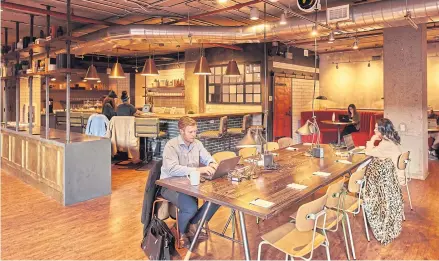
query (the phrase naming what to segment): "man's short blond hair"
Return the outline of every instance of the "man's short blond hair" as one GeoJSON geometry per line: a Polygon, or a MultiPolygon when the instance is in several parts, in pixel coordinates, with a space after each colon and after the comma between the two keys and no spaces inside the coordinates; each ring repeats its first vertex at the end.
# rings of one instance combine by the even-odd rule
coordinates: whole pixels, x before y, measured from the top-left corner
{"type": "Polygon", "coordinates": [[[185,117],[181,117],[178,123],[178,127],[180,130],[184,130],[187,126],[197,126],[197,122],[193,119],[187,116],[183,116],[185,117]]]}

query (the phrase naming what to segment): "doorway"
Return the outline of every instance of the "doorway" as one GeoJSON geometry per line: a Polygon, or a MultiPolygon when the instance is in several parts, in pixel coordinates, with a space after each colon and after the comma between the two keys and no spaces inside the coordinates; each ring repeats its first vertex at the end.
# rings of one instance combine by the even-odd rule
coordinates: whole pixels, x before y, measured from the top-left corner
{"type": "Polygon", "coordinates": [[[292,78],[275,76],[274,85],[274,113],[273,132],[273,136],[275,141],[283,137],[292,137],[292,78]]]}

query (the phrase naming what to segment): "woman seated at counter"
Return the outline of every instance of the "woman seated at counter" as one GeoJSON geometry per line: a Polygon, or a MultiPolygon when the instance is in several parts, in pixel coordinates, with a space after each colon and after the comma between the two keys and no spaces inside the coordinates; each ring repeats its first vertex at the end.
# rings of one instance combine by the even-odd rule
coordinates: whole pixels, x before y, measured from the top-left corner
{"type": "Polygon", "coordinates": [[[354,104],[350,104],[348,107],[348,111],[349,119],[350,119],[352,123],[351,125],[347,125],[344,129],[341,137],[343,137],[354,132],[358,132],[360,129],[360,115],[357,111],[356,107],[354,104]]]}
{"type": "Polygon", "coordinates": [[[122,91],[122,94],[121,99],[123,103],[118,106],[116,112],[118,117],[119,116],[134,116],[139,114],[139,113],[133,105],[129,103],[129,99],[130,99],[126,91],[122,91]]]}
{"type": "Polygon", "coordinates": [[[117,98],[117,94],[113,91],[109,91],[111,92],[105,98],[103,102],[102,112],[103,116],[104,114],[110,121],[113,116],[116,116],[115,106],[115,102],[114,99],[117,98]]]}

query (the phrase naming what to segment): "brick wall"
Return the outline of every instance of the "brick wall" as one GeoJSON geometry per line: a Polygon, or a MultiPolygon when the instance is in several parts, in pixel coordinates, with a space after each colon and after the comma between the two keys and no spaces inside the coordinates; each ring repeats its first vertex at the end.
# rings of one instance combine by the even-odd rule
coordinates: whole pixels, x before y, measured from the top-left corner
{"type": "MultiPolygon", "coordinates": [[[[296,134],[295,131],[300,127],[301,117],[301,112],[313,109],[312,108],[312,101],[314,81],[313,80],[297,79],[293,79],[293,92],[292,96],[293,112],[292,111],[293,138],[296,143],[301,143],[300,135],[296,134]]],[[[319,94],[319,81],[317,81],[316,90],[316,98],[319,94]]],[[[317,109],[316,106],[317,103],[315,103],[315,109],[317,109]]]]}
{"type": "MultiPolygon", "coordinates": [[[[243,138],[243,135],[228,135],[220,139],[200,139],[200,140],[208,151],[213,155],[214,153],[222,151],[228,151],[230,145],[230,151],[238,152],[235,148],[236,144],[243,138]]],[[[165,145],[168,140],[178,136],[179,134],[178,124],[178,120],[161,120],[161,129],[166,131],[168,135],[167,139],[162,139],[160,146],[160,152],[153,158],[156,160],[162,159],[162,153],[165,145]]],[[[219,130],[220,118],[204,118],[202,119],[197,119],[198,133],[211,130],[219,130]]],[[[228,128],[241,128],[242,124],[243,116],[235,116],[233,117],[229,117],[228,122],[228,128]]]]}

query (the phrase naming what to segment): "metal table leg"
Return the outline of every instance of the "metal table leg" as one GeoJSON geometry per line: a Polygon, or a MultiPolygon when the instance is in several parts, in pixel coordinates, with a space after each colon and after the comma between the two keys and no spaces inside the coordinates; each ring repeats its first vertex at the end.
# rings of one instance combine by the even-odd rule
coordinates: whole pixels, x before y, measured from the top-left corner
{"type": "Polygon", "coordinates": [[[201,231],[204,226],[206,220],[207,214],[211,206],[211,202],[209,201],[207,205],[206,209],[203,214],[201,221],[198,227],[194,237],[191,243],[191,245],[184,259],[185,261],[189,260],[195,246],[197,242],[199,235],[201,231]]]}
{"type": "Polygon", "coordinates": [[[242,238],[242,239],[244,250],[246,260],[249,261],[251,260],[249,247],[247,234],[245,222],[245,217],[243,212],[239,211],[240,223],[242,238]]]}
{"type": "Polygon", "coordinates": [[[337,145],[340,147],[341,144],[339,143],[341,142],[340,139],[340,125],[337,125],[337,129],[338,139],[337,145]]]}

